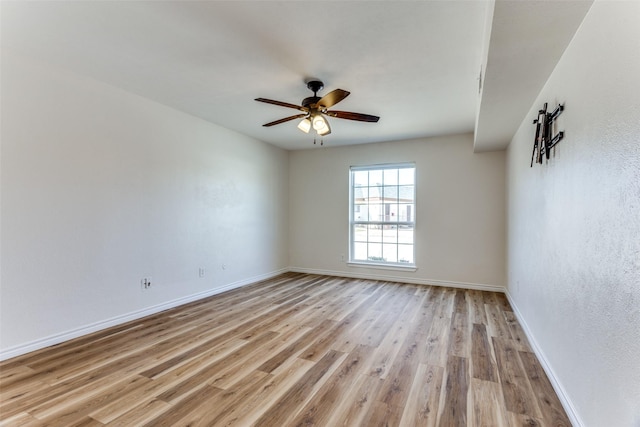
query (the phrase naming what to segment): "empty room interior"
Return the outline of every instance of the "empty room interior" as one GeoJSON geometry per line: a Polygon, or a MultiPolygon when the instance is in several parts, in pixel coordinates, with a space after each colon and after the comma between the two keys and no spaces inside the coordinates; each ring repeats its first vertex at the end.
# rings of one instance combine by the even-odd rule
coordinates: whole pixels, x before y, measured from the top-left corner
{"type": "Polygon", "coordinates": [[[0,2],[1,77],[0,225],[0,426],[251,426],[519,426],[640,427],[640,1],[531,1],[472,1],[244,1],[0,2]]]}

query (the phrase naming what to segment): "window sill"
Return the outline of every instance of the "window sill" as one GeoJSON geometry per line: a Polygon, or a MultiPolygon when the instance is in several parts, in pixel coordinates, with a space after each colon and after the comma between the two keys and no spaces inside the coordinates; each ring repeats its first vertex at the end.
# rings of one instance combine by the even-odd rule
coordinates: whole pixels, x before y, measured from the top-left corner
{"type": "Polygon", "coordinates": [[[386,270],[407,271],[411,272],[415,272],[418,268],[414,265],[403,266],[401,265],[387,265],[375,263],[357,262],[351,261],[347,262],[347,266],[353,267],[366,268],[370,268],[386,270]]]}

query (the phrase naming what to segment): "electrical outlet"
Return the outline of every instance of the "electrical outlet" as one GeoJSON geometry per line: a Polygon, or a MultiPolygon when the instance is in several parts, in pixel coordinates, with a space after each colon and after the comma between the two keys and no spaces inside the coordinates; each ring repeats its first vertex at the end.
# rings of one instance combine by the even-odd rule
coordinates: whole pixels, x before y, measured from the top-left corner
{"type": "Polygon", "coordinates": [[[146,277],[142,279],[141,280],[141,286],[142,290],[147,290],[151,288],[152,284],[152,280],[150,277],[146,277]]]}
{"type": "Polygon", "coordinates": [[[206,272],[205,270],[206,269],[202,267],[200,268],[199,269],[199,277],[202,278],[204,277],[206,272]]]}
{"type": "Polygon", "coordinates": [[[340,260],[341,262],[345,262],[345,255],[343,254],[340,255],[340,260]]]}

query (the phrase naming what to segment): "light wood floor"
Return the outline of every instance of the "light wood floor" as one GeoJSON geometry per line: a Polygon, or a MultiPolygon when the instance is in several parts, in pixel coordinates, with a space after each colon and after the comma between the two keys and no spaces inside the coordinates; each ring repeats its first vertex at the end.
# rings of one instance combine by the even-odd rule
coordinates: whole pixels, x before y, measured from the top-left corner
{"type": "Polygon", "coordinates": [[[95,426],[197,426],[201,425],[278,426],[571,426],[560,403],[515,318],[504,294],[290,273],[0,363],[0,425],[95,426]]]}

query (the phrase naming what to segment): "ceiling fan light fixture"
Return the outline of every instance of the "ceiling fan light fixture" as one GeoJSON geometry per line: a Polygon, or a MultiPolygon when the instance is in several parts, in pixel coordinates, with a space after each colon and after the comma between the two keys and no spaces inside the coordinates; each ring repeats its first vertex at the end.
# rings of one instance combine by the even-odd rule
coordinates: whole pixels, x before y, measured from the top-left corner
{"type": "Polygon", "coordinates": [[[328,121],[327,121],[323,119],[324,126],[322,128],[318,129],[316,129],[317,133],[322,136],[327,135],[331,133],[331,130],[328,121]]]}
{"type": "Polygon", "coordinates": [[[313,128],[317,131],[323,130],[327,125],[327,123],[325,119],[322,115],[323,114],[316,114],[313,118],[313,128]]]}
{"type": "Polygon", "coordinates": [[[312,124],[309,118],[304,118],[298,125],[297,127],[302,131],[306,133],[309,133],[312,124]]]}

